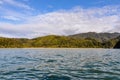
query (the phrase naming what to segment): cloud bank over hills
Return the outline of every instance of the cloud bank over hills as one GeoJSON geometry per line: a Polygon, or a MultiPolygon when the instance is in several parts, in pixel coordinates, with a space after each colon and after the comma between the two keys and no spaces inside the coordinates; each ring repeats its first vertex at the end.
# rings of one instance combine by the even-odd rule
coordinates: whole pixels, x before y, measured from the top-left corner
{"type": "MultiPolygon", "coordinates": [[[[0,0],[0,10],[2,11],[0,14],[0,36],[9,37],[20,37],[31,38],[41,36],[54,34],[57,35],[68,35],[80,33],[87,32],[120,32],[120,6],[111,6],[95,7],[85,8],[78,6],[74,7],[70,9],[62,9],[50,12],[44,13],[42,13],[32,14],[38,10],[35,10],[35,9],[28,5],[23,2],[19,2],[16,0],[0,0]],[[9,10],[9,9],[6,8],[5,4],[9,4],[11,7],[11,4],[13,8],[9,10]],[[23,10],[19,12],[15,11],[17,10],[12,9],[16,7],[20,9],[18,10],[23,10]]],[[[26,1],[27,2],[30,0],[26,1]]]]}

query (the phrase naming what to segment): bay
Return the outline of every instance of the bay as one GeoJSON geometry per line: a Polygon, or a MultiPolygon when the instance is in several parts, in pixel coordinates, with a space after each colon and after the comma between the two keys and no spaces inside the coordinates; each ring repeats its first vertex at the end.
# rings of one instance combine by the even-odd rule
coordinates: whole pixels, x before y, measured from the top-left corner
{"type": "Polygon", "coordinates": [[[56,48],[58,49],[52,48],[54,49],[49,48],[25,49],[20,48],[16,49],[13,49],[9,48],[7,49],[0,49],[0,80],[120,80],[120,50],[118,49],[88,49],[70,48],[61,48],[63,49],[56,48]]]}

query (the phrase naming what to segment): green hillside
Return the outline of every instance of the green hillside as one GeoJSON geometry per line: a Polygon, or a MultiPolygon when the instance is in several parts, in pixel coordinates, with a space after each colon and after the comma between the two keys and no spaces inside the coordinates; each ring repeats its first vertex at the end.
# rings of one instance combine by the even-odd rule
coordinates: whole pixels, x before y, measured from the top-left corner
{"type": "Polygon", "coordinates": [[[0,48],[19,48],[26,47],[30,47],[31,43],[30,45],[30,40],[28,39],[24,39],[20,38],[22,39],[12,38],[5,38],[1,37],[0,40],[0,48]]]}
{"type": "Polygon", "coordinates": [[[75,39],[70,37],[62,36],[51,35],[47,36],[34,39],[33,40],[33,46],[36,47],[64,47],[69,48],[67,47],[73,48],[80,47],[84,48],[87,47],[85,48],[96,47],[100,47],[101,46],[100,42],[95,41],[97,40],[85,39],[75,39]]]}
{"type": "MultiPolygon", "coordinates": [[[[104,35],[105,42],[103,39],[102,42],[100,37],[100,39],[98,38],[92,38],[94,37],[89,35],[89,37],[84,38],[80,38],[72,36],[64,36],[50,35],[36,38],[32,39],[16,38],[6,38],[0,37],[0,48],[41,48],[39,47],[46,48],[113,48],[120,39],[120,37],[113,38],[110,36],[111,34],[111,33],[109,34],[108,33],[106,38],[104,35]],[[108,36],[109,35],[109,37],[108,36]]],[[[113,35],[112,36],[116,34],[118,33],[113,33],[113,35]]]]}

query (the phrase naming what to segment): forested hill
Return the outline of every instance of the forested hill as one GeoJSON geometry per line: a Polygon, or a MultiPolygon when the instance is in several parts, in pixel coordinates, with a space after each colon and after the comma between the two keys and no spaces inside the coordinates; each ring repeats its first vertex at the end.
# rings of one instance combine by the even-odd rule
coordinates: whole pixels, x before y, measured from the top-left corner
{"type": "Polygon", "coordinates": [[[115,48],[120,48],[120,40],[119,40],[114,47],[115,48]]]}
{"type": "MultiPolygon", "coordinates": [[[[89,36],[84,38],[80,37],[74,37],[74,35],[72,36],[64,36],[50,35],[36,38],[32,39],[18,38],[8,38],[0,37],[0,48],[42,48],[40,47],[45,48],[112,48],[117,44],[120,39],[120,37],[116,36],[120,33],[105,33],[105,35],[103,35],[103,38],[101,36],[99,37],[97,35],[100,34],[100,33],[91,33],[90,34],[89,36]],[[98,34],[96,35],[95,39],[91,34],[98,34]],[[101,41],[101,38],[103,39],[106,39],[101,41]]],[[[87,34],[85,35],[89,34],[89,33],[85,33],[87,34]]],[[[101,33],[101,35],[102,34],[104,33],[101,33]]]]}
{"type": "Polygon", "coordinates": [[[83,33],[72,35],[68,36],[70,37],[79,39],[77,38],[90,38],[98,40],[101,42],[104,42],[117,37],[120,36],[120,33],[99,33],[93,32],[89,32],[87,33],[83,33]]]}
{"type": "Polygon", "coordinates": [[[109,43],[113,44],[113,47],[116,48],[120,48],[120,36],[118,36],[118,37],[110,40],[109,43]]]}

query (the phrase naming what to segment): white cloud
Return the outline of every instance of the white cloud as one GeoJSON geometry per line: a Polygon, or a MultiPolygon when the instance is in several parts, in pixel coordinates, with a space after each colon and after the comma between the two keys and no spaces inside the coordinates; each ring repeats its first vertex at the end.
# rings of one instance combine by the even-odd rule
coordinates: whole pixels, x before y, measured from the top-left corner
{"type": "Polygon", "coordinates": [[[30,38],[35,37],[52,34],[63,35],[67,35],[79,33],[86,32],[120,32],[120,20],[119,7],[107,6],[106,7],[100,8],[96,8],[84,9],[79,7],[71,9],[72,10],[62,10],[48,13],[44,14],[40,14],[35,16],[29,16],[29,17],[25,19],[25,23],[23,24],[15,24],[17,25],[10,23],[2,23],[1,21],[0,26],[1,24],[0,29],[1,35],[8,37],[26,37],[30,38]]]}
{"type": "Polygon", "coordinates": [[[28,14],[23,13],[25,12],[18,12],[13,10],[7,9],[3,7],[0,7],[0,12],[1,10],[0,15],[0,19],[3,19],[17,21],[15,20],[20,21],[22,21],[27,17],[30,15],[28,14]]]}
{"type": "Polygon", "coordinates": [[[30,5],[25,4],[25,2],[21,2],[16,0],[0,0],[0,4],[3,4],[1,5],[0,6],[0,19],[13,20],[13,21],[18,20],[16,21],[21,21],[25,20],[25,18],[31,15],[34,15],[31,13],[34,9],[29,6],[30,5]],[[14,9],[15,8],[17,9],[14,9]]]}
{"type": "Polygon", "coordinates": [[[6,19],[15,21],[20,20],[19,18],[12,16],[4,16],[1,18],[5,18],[6,19]]]}
{"type": "Polygon", "coordinates": [[[0,4],[3,4],[3,1],[0,0],[0,4]]]}
{"type": "Polygon", "coordinates": [[[5,2],[13,6],[14,6],[26,9],[31,10],[33,10],[33,8],[32,8],[26,4],[22,3],[23,2],[19,2],[16,0],[2,0],[5,2]]]}

